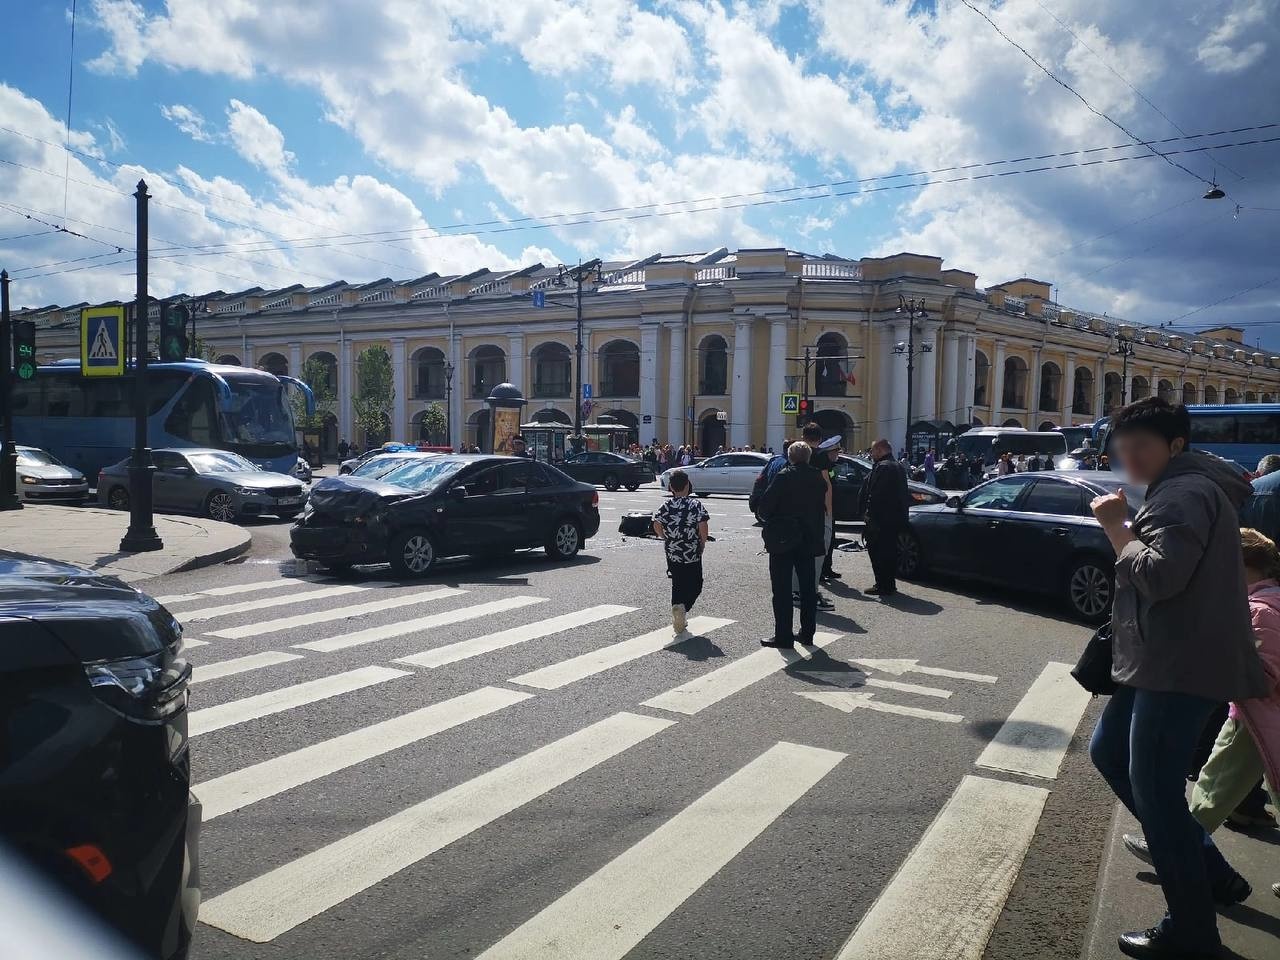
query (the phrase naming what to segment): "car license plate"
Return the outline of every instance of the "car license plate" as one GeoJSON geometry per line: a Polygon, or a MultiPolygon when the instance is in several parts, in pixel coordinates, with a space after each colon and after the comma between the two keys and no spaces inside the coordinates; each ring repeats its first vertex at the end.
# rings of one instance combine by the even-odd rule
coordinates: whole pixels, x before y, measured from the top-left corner
{"type": "Polygon", "coordinates": [[[276,501],[276,505],[281,506],[292,506],[297,505],[300,501],[300,497],[287,497],[285,498],[278,498],[276,501]]]}

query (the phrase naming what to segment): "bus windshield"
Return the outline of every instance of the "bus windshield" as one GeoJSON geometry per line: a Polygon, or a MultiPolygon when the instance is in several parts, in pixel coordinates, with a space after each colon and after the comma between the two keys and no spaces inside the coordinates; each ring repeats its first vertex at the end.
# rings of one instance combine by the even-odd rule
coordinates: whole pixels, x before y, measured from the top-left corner
{"type": "Polygon", "coordinates": [[[1050,433],[1019,431],[1010,430],[1006,432],[991,433],[971,431],[956,438],[956,450],[972,460],[976,458],[989,465],[994,464],[997,458],[1006,452],[1013,455],[1048,454],[1057,457],[1067,454],[1067,442],[1062,433],[1050,433]]]}
{"type": "Polygon", "coordinates": [[[223,439],[229,446],[246,445],[256,446],[277,444],[290,447],[296,445],[295,432],[292,414],[283,385],[277,381],[227,376],[226,380],[231,392],[230,402],[222,409],[223,439]]]}

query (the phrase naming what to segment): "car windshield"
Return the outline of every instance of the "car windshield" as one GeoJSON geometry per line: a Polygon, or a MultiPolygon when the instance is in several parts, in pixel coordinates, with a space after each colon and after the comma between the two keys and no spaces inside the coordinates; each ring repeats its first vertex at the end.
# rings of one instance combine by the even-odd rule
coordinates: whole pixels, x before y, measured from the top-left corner
{"type": "Polygon", "coordinates": [[[184,454],[197,473],[207,474],[211,473],[250,472],[259,471],[258,467],[246,459],[236,454],[228,452],[184,454]]]}
{"type": "Polygon", "coordinates": [[[391,472],[416,461],[417,458],[397,456],[378,456],[365,461],[352,471],[350,475],[361,477],[376,479],[382,478],[391,472]]]}
{"type": "Polygon", "coordinates": [[[62,462],[48,452],[41,450],[17,450],[17,461],[19,465],[28,466],[62,466],[62,462]]]}
{"type": "Polygon", "coordinates": [[[381,478],[383,482],[400,486],[420,492],[430,492],[438,488],[467,465],[467,461],[435,457],[411,460],[406,464],[391,471],[381,478]]]}
{"type": "Polygon", "coordinates": [[[225,439],[231,443],[256,444],[278,444],[292,446],[296,443],[294,422],[283,384],[275,380],[228,377],[227,381],[231,391],[230,403],[222,412],[225,439]]]}

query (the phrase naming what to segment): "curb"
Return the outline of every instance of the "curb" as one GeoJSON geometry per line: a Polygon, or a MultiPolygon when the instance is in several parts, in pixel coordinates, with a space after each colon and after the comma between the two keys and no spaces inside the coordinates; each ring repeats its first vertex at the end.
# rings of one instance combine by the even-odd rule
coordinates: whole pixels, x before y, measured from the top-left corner
{"type": "Polygon", "coordinates": [[[194,570],[228,561],[242,555],[249,550],[253,539],[248,532],[242,530],[242,538],[239,542],[222,549],[194,557],[179,564],[164,574],[157,574],[159,576],[194,570]]]}

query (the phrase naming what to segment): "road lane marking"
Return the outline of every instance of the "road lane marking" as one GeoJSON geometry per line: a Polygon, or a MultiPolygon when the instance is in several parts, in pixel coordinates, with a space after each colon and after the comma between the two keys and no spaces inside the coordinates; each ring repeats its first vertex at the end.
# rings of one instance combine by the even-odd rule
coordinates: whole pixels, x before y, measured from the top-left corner
{"type": "Polygon", "coordinates": [[[671,626],[663,627],[631,639],[596,649],[575,657],[511,678],[512,683],[548,690],[557,689],[582,679],[605,671],[666,648],[675,646],[689,639],[732,624],[733,620],[711,617],[699,616],[688,619],[686,633],[682,636],[674,635],[671,626]]]}
{"type": "Polygon", "coordinates": [[[284,711],[400,677],[412,676],[412,672],[377,666],[369,666],[292,685],[257,695],[190,712],[188,716],[189,736],[194,737],[226,727],[284,711]]]}
{"type": "Polygon", "coordinates": [[[420,653],[396,659],[394,662],[432,668],[477,656],[507,647],[537,639],[635,611],[634,607],[607,604],[590,607],[578,611],[424,651],[420,653]]]}
{"type": "Polygon", "coordinates": [[[292,604],[315,601],[355,593],[367,591],[371,586],[339,585],[277,597],[270,597],[200,608],[175,614],[182,624],[212,619],[233,614],[292,604]]]}
{"type": "Polygon", "coordinates": [[[958,714],[900,705],[873,699],[874,694],[854,691],[795,691],[798,695],[824,705],[849,713],[857,709],[869,709],[874,711],[950,723],[960,723],[964,717],[958,714]]]}
{"type": "Polygon", "coordinates": [[[898,872],[866,914],[838,955],[836,960],[980,960],[1033,837],[1049,791],[1043,788],[967,775],[898,872]]]}
{"type": "Polygon", "coordinates": [[[281,578],[273,580],[269,579],[247,583],[203,589],[186,594],[156,597],[157,602],[164,604],[178,603],[206,597],[230,596],[285,587],[294,587],[305,584],[313,584],[317,581],[294,578],[281,578]]]}
{"type": "Polygon", "coordinates": [[[422,708],[250,766],[198,784],[193,788],[202,804],[205,822],[296,787],[532,698],[533,694],[493,687],[483,687],[473,692],[422,708]]]}
{"type": "Polygon", "coordinates": [[[192,684],[209,681],[291,661],[302,659],[301,655],[274,651],[268,651],[222,661],[194,666],[190,682],[192,684]]]}
{"type": "Polygon", "coordinates": [[[565,958],[620,960],[847,756],[835,751],[780,742],[690,804],[669,820],[480,955],[479,960],[561,960],[565,958]]]}
{"type": "Polygon", "coordinates": [[[1056,779],[1064,756],[1091,696],[1070,675],[1071,665],[1049,661],[975,763],[981,767],[1050,780],[1056,779]]]}
{"type": "Polygon", "coordinates": [[[909,672],[919,673],[938,677],[984,683],[996,683],[999,677],[919,665],[919,661],[914,659],[856,659],[855,662],[873,670],[897,676],[909,672]]]}
{"type": "Polygon", "coordinates": [[[183,644],[184,649],[189,649],[208,645],[208,641],[197,639],[188,639],[184,637],[183,644]]]}
{"type": "Polygon", "coordinates": [[[606,718],[268,872],[201,904],[201,921],[252,942],[267,942],[526,804],[671,726],[675,721],[622,712],[606,718]]]}
{"type": "Polygon", "coordinates": [[[258,636],[302,627],[365,616],[383,611],[464,595],[467,590],[445,587],[391,596],[365,603],[316,611],[214,631],[205,631],[205,635],[228,639],[235,639],[258,636]]]}
{"type": "MultiPolygon", "coordinates": [[[[809,656],[803,647],[791,650],[763,649],[671,689],[644,702],[643,706],[689,715],[693,715],[750,686],[777,671],[805,660],[809,656]]],[[[815,646],[820,648],[828,646],[840,638],[840,634],[821,632],[815,634],[815,646]]]]}
{"type": "Polygon", "coordinates": [[[368,628],[363,630],[315,641],[294,644],[293,647],[321,652],[329,652],[436,628],[457,624],[548,601],[548,597],[516,596],[498,600],[390,624],[368,628]]]}

